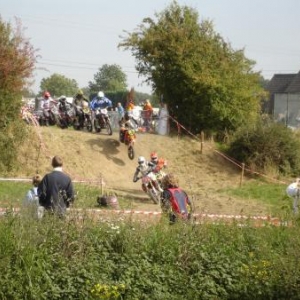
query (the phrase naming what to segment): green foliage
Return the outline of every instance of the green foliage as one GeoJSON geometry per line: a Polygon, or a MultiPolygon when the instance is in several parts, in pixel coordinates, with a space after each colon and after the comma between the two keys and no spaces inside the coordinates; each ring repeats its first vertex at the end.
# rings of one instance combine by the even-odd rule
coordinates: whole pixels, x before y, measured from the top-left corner
{"type": "Polygon", "coordinates": [[[300,287],[298,277],[300,272],[298,254],[300,243],[297,223],[292,227],[270,227],[252,228],[245,223],[243,227],[238,224],[217,225],[207,224],[190,226],[179,223],[171,226],[163,221],[158,224],[145,224],[130,222],[118,222],[94,223],[87,218],[63,220],[48,216],[39,221],[28,219],[24,215],[16,216],[8,214],[0,219],[0,285],[0,299],[171,299],[298,299],[300,287]]]}
{"type": "Polygon", "coordinates": [[[280,124],[271,122],[258,122],[255,126],[242,128],[235,134],[227,152],[232,157],[258,171],[266,172],[271,167],[280,173],[286,175],[297,175],[300,171],[300,140],[292,130],[280,124]]]}
{"type": "Polygon", "coordinates": [[[26,131],[19,117],[19,113],[22,105],[21,99],[22,91],[26,88],[30,78],[31,78],[36,60],[35,51],[27,39],[23,35],[23,30],[19,21],[14,28],[10,23],[4,23],[0,17],[0,154],[0,171],[3,173],[12,170],[16,161],[18,148],[26,137],[26,131]]]}
{"type": "Polygon", "coordinates": [[[93,93],[97,93],[100,91],[104,91],[105,93],[109,92],[126,91],[127,83],[127,77],[125,73],[124,73],[119,65],[114,64],[112,65],[104,64],[94,76],[94,80],[93,82],[89,82],[89,86],[91,94],[93,93]]]}
{"type": "Polygon", "coordinates": [[[47,78],[43,78],[41,81],[40,88],[40,94],[43,94],[44,91],[48,91],[54,97],[58,97],[62,95],[68,96],[71,97],[75,95],[77,93],[78,89],[78,85],[76,81],[77,80],[67,78],[63,75],[61,75],[56,73],[47,78]]]}
{"type": "Polygon", "coordinates": [[[204,20],[198,23],[198,12],[186,6],[180,7],[175,0],[173,3],[163,11],[154,16],[158,19],[145,18],[142,23],[135,32],[127,34],[119,45],[123,49],[130,50],[137,61],[137,70],[151,82],[153,89],[157,95],[163,95],[164,101],[168,104],[171,114],[187,127],[195,132],[206,129],[214,130],[235,129],[242,124],[254,122],[258,115],[262,89],[259,82],[259,74],[253,71],[254,62],[246,58],[243,50],[233,50],[230,44],[224,41],[220,35],[214,32],[213,25],[210,21],[204,20]]]}

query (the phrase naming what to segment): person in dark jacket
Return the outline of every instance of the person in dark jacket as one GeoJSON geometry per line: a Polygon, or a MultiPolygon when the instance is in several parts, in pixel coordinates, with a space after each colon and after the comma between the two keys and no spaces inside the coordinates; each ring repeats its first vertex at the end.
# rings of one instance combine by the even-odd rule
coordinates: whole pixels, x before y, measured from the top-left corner
{"type": "Polygon", "coordinates": [[[46,211],[49,211],[57,214],[60,216],[64,216],[69,205],[74,201],[75,197],[73,184],[71,178],[66,174],[62,171],[63,161],[60,156],[53,156],[52,163],[53,171],[45,175],[42,180],[38,186],[39,204],[44,207],[46,211]]]}

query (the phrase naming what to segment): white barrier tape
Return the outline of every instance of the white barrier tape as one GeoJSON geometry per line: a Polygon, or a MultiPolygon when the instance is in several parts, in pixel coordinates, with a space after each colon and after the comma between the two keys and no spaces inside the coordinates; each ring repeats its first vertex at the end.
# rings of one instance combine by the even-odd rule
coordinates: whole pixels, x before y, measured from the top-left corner
{"type": "MultiPolygon", "coordinates": [[[[71,208],[70,211],[79,212],[83,212],[100,213],[104,214],[108,213],[125,214],[133,214],[154,215],[160,215],[163,213],[159,211],[150,211],[128,210],[124,210],[102,209],[93,209],[71,208]]],[[[266,216],[252,216],[236,215],[214,214],[192,214],[193,217],[207,218],[228,219],[240,219],[249,220],[251,219],[256,220],[275,221],[279,221],[279,219],[274,217],[266,216]]],[[[6,212],[7,210],[10,211],[16,212],[20,210],[21,209],[17,207],[15,208],[4,208],[0,207],[0,212],[6,212]]]]}

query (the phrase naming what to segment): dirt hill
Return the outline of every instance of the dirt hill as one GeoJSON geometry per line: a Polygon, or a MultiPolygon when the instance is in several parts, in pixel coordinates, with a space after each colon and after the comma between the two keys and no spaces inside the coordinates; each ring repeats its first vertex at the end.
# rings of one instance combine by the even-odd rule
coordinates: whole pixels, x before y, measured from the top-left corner
{"type": "Polygon", "coordinates": [[[231,187],[238,187],[240,179],[240,171],[214,151],[214,146],[211,142],[204,143],[204,151],[200,155],[200,143],[196,139],[184,137],[173,137],[144,133],[138,133],[135,146],[136,158],[132,161],[128,158],[126,146],[118,142],[118,133],[114,132],[112,136],[101,133],[90,133],[83,131],[76,131],[70,128],[63,130],[57,127],[39,127],[34,130],[34,138],[27,143],[20,151],[20,160],[23,167],[18,171],[10,175],[21,177],[31,178],[38,171],[41,175],[52,170],[50,164],[52,156],[59,155],[64,158],[64,170],[71,175],[73,180],[98,180],[102,177],[105,183],[105,189],[114,189],[118,193],[124,193],[132,196],[145,198],[145,201],[139,203],[136,208],[142,210],[154,210],[159,211],[159,207],[153,204],[141,190],[140,182],[133,184],[132,180],[137,164],[137,157],[141,155],[148,158],[152,151],[158,152],[159,156],[168,160],[167,172],[174,172],[178,175],[181,187],[187,191],[194,201],[197,212],[216,214],[246,214],[257,215],[266,213],[269,209],[253,201],[233,198],[217,191],[231,187]]]}

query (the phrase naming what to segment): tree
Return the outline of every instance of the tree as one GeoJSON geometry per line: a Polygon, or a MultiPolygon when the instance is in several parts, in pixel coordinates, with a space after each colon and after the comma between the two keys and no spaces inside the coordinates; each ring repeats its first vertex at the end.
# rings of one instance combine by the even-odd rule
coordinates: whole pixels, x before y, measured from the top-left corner
{"type": "Polygon", "coordinates": [[[160,13],[155,14],[156,20],[146,17],[133,33],[126,33],[118,47],[131,51],[137,62],[137,72],[146,77],[146,81],[152,85],[153,90],[158,96],[163,95],[163,99],[168,105],[171,113],[180,122],[196,133],[204,129],[222,130],[227,129],[235,129],[245,122],[254,122],[258,116],[259,108],[259,97],[261,90],[259,83],[259,74],[251,71],[255,63],[244,56],[244,50],[234,51],[229,43],[225,42],[220,35],[214,32],[213,25],[209,20],[198,21],[198,12],[186,6],[180,7],[175,1],[160,13]]]}
{"type": "Polygon", "coordinates": [[[18,18],[14,27],[11,23],[6,23],[0,17],[0,154],[0,168],[1,172],[10,171],[13,167],[17,157],[19,147],[26,138],[26,127],[24,127],[22,121],[19,116],[22,103],[22,91],[30,85],[30,80],[32,76],[37,57],[36,51],[24,36],[24,31],[18,18]]]}
{"type": "Polygon", "coordinates": [[[119,65],[114,64],[112,65],[104,64],[94,76],[94,82],[89,82],[89,86],[91,93],[91,94],[99,92],[101,90],[107,92],[125,91],[126,90],[127,82],[127,77],[125,73],[124,73],[119,65]]]}
{"type": "Polygon", "coordinates": [[[78,85],[76,81],[77,80],[67,78],[63,75],[61,75],[56,73],[47,78],[43,78],[40,85],[41,92],[40,90],[41,95],[45,90],[49,91],[52,96],[57,97],[63,95],[67,96],[71,96],[75,95],[78,90],[78,85]]]}

